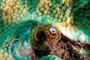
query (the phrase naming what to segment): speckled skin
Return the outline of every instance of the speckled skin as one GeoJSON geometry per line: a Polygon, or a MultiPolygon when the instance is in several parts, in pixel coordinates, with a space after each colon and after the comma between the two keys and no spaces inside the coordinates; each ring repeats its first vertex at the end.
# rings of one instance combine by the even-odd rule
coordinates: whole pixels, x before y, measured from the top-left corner
{"type": "MultiPolygon", "coordinates": [[[[22,27],[26,24],[27,26],[28,22],[32,23],[30,21],[36,22],[37,24],[42,23],[42,22],[46,24],[49,23],[54,24],[54,25],[59,27],[59,29],[63,35],[64,35],[73,40],[78,40],[82,42],[82,43],[86,42],[84,43],[89,43],[90,45],[90,0],[78,0],[80,1],[76,0],[0,0],[0,14],[1,12],[0,17],[0,47],[4,49],[6,52],[7,50],[7,49],[10,43],[14,37],[18,34],[19,34],[18,32],[21,28],[22,27]]],[[[36,25],[31,23],[29,27],[33,26],[33,29],[36,25]]]]}

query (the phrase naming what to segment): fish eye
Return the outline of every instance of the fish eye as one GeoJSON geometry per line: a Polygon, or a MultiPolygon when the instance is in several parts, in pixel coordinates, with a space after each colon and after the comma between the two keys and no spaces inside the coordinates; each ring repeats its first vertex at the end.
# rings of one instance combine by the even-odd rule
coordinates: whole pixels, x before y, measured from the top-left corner
{"type": "Polygon", "coordinates": [[[45,41],[46,41],[46,37],[43,31],[38,32],[36,33],[36,37],[39,41],[37,42],[42,43],[45,41]]]}

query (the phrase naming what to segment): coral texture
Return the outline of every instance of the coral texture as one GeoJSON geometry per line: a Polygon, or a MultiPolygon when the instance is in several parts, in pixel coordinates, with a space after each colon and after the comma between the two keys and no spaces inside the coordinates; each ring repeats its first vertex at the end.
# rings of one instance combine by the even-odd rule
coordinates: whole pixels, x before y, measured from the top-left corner
{"type": "Polygon", "coordinates": [[[54,55],[65,60],[66,59],[84,59],[82,58],[87,59],[85,58],[89,59],[90,55],[90,50],[89,52],[90,46],[89,48],[90,40],[90,0],[0,0],[0,48],[1,48],[6,52],[8,53],[8,51],[11,55],[16,57],[15,55],[24,59],[24,55],[26,59],[28,57],[32,59],[34,56],[36,60],[37,59],[39,59],[43,56],[41,55],[45,56],[49,54],[54,55]],[[30,47],[31,47],[30,50],[34,51],[33,53],[29,52],[29,48],[30,47]],[[56,54],[56,52],[57,51],[61,54],[56,54]],[[18,47],[22,48],[23,49],[18,49],[18,47]],[[15,51],[16,54],[14,55],[14,51],[15,51]],[[29,45],[24,45],[27,43],[29,45]],[[30,55],[28,55],[28,53],[32,54],[30,55]],[[18,52],[17,51],[19,52],[21,53],[16,53],[18,52]],[[54,46],[55,48],[55,49],[53,48],[54,46]],[[62,53],[59,52],[63,51],[62,52],[62,53]],[[66,38],[61,38],[64,37],[66,38]],[[64,48],[59,48],[62,47],[64,48]],[[71,50],[72,52],[69,51],[71,50]],[[61,35],[62,33],[62,37],[61,35]],[[16,50],[14,50],[15,48],[16,50]],[[23,51],[24,53],[22,53],[23,51]],[[42,55],[41,53],[42,51],[42,55]],[[19,54],[19,56],[17,55],[19,54]],[[62,44],[59,44],[60,43],[62,44]],[[58,44],[60,45],[57,45],[58,44]],[[48,53],[45,53],[46,52],[48,53]],[[83,52],[85,53],[82,53],[83,52]],[[33,55],[34,54],[36,55],[33,55]],[[65,56],[62,56],[63,55],[65,56]]]}
{"type": "Polygon", "coordinates": [[[49,56],[44,56],[39,60],[63,60],[61,59],[56,56],[52,55],[47,55],[49,56]]]}
{"type": "Polygon", "coordinates": [[[0,49],[0,60],[15,60],[11,55],[10,56],[8,52],[7,54],[4,50],[0,49]]]}

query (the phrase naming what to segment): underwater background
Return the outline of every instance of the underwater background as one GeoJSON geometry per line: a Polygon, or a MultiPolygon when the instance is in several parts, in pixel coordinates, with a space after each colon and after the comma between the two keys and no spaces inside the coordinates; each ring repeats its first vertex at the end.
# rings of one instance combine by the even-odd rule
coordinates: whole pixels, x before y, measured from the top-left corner
{"type": "Polygon", "coordinates": [[[90,0],[0,0],[0,60],[90,60],[90,0]]]}

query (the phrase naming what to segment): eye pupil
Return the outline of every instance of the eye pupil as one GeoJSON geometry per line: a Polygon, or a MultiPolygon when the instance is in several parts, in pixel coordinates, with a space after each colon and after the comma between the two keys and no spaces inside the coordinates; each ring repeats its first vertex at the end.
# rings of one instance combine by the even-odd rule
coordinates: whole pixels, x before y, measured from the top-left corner
{"type": "Polygon", "coordinates": [[[45,39],[45,37],[43,35],[41,40],[44,41],[45,39]]]}
{"type": "Polygon", "coordinates": [[[38,32],[36,36],[39,41],[37,41],[41,43],[44,42],[46,39],[46,37],[43,31],[39,31],[41,32],[38,32]]]}
{"type": "Polygon", "coordinates": [[[58,32],[57,31],[53,26],[51,29],[50,27],[50,32],[53,36],[54,35],[58,32]]]}

